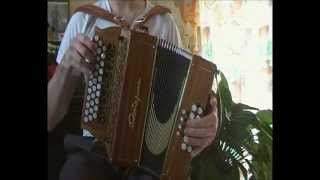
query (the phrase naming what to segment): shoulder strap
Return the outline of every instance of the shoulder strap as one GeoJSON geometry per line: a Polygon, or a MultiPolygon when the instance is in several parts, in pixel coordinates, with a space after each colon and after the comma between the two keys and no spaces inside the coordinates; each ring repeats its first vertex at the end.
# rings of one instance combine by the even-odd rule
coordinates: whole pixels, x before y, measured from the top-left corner
{"type": "Polygon", "coordinates": [[[122,27],[129,28],[129,25],[123,18],[116,16],[113,14],[109,12],[104,9],[99,7],[92,4],[87,4],[85,5],[80,6],[73,12],[84,12],[93,16],[107,20],[116,24],[122,27]]]}
{"type": "MultiPolygon", "coordinates": [[[[74,12],[84,12],[93,16],[107,20],[125,28],[129,28],[130,26],[128,22],[126,21],[121,17],[116,16],[113,14],[107,11],[106,10],[92,4],[86,4],[88,5],[83,5],[78,7],[74,12]]],[[[151,18],[156,15],[160,14],[171,13],[170,9],[167,8],[163,6],[158,5],[153,7],[143,16],[143,17],[137,20],[136,20],[135,24],[133,28],[135,30],[139,29],[143,29],[145,23],[151,18]]]]}

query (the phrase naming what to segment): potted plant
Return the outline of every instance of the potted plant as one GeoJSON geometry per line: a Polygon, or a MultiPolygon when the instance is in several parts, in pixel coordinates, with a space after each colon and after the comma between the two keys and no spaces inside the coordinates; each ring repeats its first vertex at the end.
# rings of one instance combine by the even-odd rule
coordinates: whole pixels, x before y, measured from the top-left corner
{"type": "Polygon", "coordinates": [[[246,179],[253,180],[257,179],[262,180],[272,180],[272,110],[262,110],[239,103],[234,103],[228,86],[228,82],[222,72],[217,72],[215,76],[217,87],[217,92],[219,111],[219,117],[222,118],[222,122],[221,129],[214,143],[192,161],[192,180],[233,180],[246,179]]]}

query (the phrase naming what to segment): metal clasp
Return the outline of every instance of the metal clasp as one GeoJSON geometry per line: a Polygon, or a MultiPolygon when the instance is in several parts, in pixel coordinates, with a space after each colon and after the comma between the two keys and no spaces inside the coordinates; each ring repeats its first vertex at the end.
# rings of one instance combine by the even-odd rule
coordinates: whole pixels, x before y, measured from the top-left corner
{"type": "Polygon", "coordinates": [[[138,19],[134,22],[138,23],[141,23],[145,21],[145,17],[143,17],[138,19]]]}

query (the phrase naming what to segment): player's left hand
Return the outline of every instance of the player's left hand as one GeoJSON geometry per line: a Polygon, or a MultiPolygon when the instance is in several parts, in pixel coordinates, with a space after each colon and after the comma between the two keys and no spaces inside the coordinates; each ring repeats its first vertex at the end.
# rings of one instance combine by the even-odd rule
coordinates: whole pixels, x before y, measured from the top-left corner
{"type": "Polygon", "coordinates": [[[184,134],[185,134],[185,136],[184,141],[185,139],[187,144],[192,145],[193,149],[192,153],[191,151],[191,156],[194,157],[196,156],[212,143],[216,136],[217,131],[218,127],[218,121],[219,123],[217,112],[217,101],[216,97],[212,96],[210,98],[210,105],[209,114],[200,118],[196,119],[189,120],[187,121],[184,134]]]}

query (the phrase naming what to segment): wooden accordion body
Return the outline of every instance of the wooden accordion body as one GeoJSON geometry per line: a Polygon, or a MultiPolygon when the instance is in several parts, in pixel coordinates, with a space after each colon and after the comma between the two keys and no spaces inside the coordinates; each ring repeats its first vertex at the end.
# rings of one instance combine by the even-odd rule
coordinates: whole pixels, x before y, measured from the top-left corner
{"type": "Polygon", "coordinates": [[[82,127],[92,133],[95,137],[106,144],[109,159],[115,164],[123,168],[139,168],[162,180],[185,180],[189,176],[192,148],[183,143],[183,129],[193,103],[202,111],[201,107],[207,107],[208,97],[212,87],[213,77],[216,68],[214,64],[173,45],[166,41],[142,32],[123,29],[119,27],[111,27],[106,29],[96,29],[96,33],[93,39],[98,45],[96,68],[86,85],[82,115],[82,127]]]}

